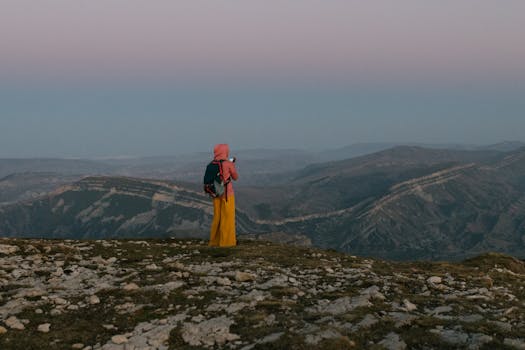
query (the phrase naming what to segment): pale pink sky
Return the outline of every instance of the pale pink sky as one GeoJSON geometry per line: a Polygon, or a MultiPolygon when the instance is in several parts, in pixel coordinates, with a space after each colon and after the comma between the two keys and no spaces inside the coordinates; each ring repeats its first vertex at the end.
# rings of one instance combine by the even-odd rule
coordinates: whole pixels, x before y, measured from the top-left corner
{"type": "Polygon", "coordinates": [[[94,78],[185,79],[218,78],[229,76],[244,78],[304,78],[382,80],[411,79],[420,80],[475,79],[488,80],[525,79],[525,0],[435,0],[260,0],[256,1],[178,0],[0,0],[0,76],[9,79],[72,78],[79,79],[94,78]]]}

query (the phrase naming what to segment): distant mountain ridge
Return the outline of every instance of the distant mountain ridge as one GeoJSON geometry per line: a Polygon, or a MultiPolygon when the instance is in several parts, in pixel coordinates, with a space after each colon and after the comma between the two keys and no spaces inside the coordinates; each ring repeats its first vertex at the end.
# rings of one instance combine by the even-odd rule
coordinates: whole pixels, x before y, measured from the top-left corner
{"type": "MultiPolygon", "coordinates": [[[[212,157],[212,151],[168,156],[133,157],[113,157],[89,159],[32,158],[10,159],[0,159],[0,178],[14,174],[23,173],[54,173],[62,175],[105,175],[163,179],[191,182],[200,182],[202,174],[202,168],[212,157]]],[[[241,179],[241,184],[251,185],[260,183],[271,184],[273,178],[272,174],[282,174],[300,170],[308,165],[355,158],[383,151],[400,146],[417,147],[432,149],[448,149],[456,151],[484,151],[509,152],[525,147],[525,143],[518,141],[507,141],[492,145],[431,144],[417,143],[359,143],[339,148],[322,151],[293,149],[262,149],[232,150],[232,155],[237,156],[239,161],[238,165],[246,176],[241,179]]]]}
{"type": "Polygon", "coordinates": [[[358,143],[330,150],[324,151],[320,153],[320,159],[327,161],[332,161],[348,159],[375,153],[380,152],[385,150],[402,146],[427,148],[428,149],[442,149],[470,151],[487,151],[510,152],[525,147],[525,142],[517,141],[504,141],[499,143],[486,145],[451,144],[407,143],[400,142],[382,143],[358,143]]]}

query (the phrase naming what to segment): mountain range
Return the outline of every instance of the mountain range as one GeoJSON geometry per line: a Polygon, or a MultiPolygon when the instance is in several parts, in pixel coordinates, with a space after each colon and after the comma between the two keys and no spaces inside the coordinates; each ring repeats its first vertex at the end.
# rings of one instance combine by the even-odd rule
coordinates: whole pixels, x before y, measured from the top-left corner
{"type": "MultiPolygon", "coordinates": [[[[525,258],[525,148],[513,149],[509,152],[506,147],[491,147],[476,150],[432,149],[413,146],[400,146],[356,158],[312,164],[302,168],[271,173],[271,184],[240,184],[236,191],[238,230],[239,234],[263,235],[277,232],[301,237],[319,247],[330,248],[359,255],[401,260],[418,259],[455,260],[489,251],[498,251],[525,258]]],[[[0,236],[13,236],[61,238],[106,238],[166,236],[206,238],[212,215],[211,204],[197,183],[114,176],[87,176],[36,198],[28,197],[0,206],[0,236]]]]}

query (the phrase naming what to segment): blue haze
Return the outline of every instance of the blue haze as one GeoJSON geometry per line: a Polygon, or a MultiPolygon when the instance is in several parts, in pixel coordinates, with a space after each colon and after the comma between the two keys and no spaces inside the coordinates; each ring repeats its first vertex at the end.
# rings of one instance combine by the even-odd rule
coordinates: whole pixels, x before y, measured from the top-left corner
{"type": "Polygon", "coordinates": [[[519,84],[500,86],[393,86],[285,86],[219,85],[185,87],[163,84],[136,85],[108,84],[104,86],[67,84],[47,86],[37,84],[12,86],[0,85],[0,157],[84,157],[168,155],[207,150],[216,142],[229,142],[234,149],[273,148],[299,148],[320,150],[361,142],[410,142],[487,144],[507,140],[525,140],[525,88],[519,84]]]}

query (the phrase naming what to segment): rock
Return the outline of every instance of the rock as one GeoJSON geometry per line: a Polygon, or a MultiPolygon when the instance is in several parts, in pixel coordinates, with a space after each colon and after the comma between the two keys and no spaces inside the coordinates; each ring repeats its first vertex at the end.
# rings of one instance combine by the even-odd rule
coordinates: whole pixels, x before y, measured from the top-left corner
{"type": "Polygon", "coordinates": [[[441,306],[437,307],[431,311],[430,312],[431,315],[439,315],[439,314],[451,312],[454,309],[450,306],[441,306]]]}
{"type": "Polygon", "coordinates": [[[364,328],[369,328],[378,322],[378,319],[372,315],[371,314],[367,314],[355,327],[355,330],[358,330],[364,328]]]}
{"type": "Polygon", "coordinates": [[[398,328],[410,325],[419,317],[416,316],[408,313],[402,312],[392,312],[388,314],[395,322],[395,327],[398,328]]]}
{"type": "Polygon", "coordinates": [[[25,327],[21,321],[16,318],[18,317],[14,316],[11,316],[4,322],[6,326],[7,326],[12,329],[19,330],[24,330],[25,328],[25,327]]]}
{"type": "Polygon", "coordinates": [[[170,293],[172,291],[181,287],[185,285],[185,282],[181,281],[174,281],[159,285],[154,288],[166,294],[170,293]]]}
{"type": "Polygon", "coordinates": [[[82,343],[75,343],[77,344],[73,344],[71,348],[74,349],[78,350],[83,349],[84,349],[85,345],[82,343]]]}
{"type": "Polygon", "coordinates": [[[7,329],[2,326],[0,326],[0,335],[3,334],[7,333],[7,329]]]}
{"type": "Polygon", "coordinates": [[[231,280],[227,277],[219,277],[216,279],[216,283],[222,286],[230,286],[232,284],[231,280]]]}
{"type": "Polygon", "coordinates": [[[256,342],[259,344],[263,344],[272,343],[280,339],[284,333],[285,332],[277,332],[264,337],[260,340],[256,342]]]}
{"type": "Polygon", "coordinates": [[[453,330],[442,330],[439,332],[442,339],[444,341],[450,344],[457,345],[464,345],[468,343],[469,339],[469,338],[468,334],[461,332],[453,330]]]}
{"type": "Polygon", "coordinates": [[[507,333],[510,333],[512,330],[512,326],[510,323],[498,321],[490,321],[490,324],[492,324],[497,327],[501,330],[507,333]]]}
{"type": "Polygon", "coordinates": [[[51,310],[50,313],[51,316],[57,316],[62,314],[62,311],[56,308],[55,308],[51,310]]]}
{"type": "Polygon", "coordinates": [[[99,297],[95,295],[91,295],[89,298],[89,302],[91,305],[95,305],[100,303],[100,301],[99,297]]]}
{"type": "Polygon", "coordinates": [[[44,333],[48,333],[50,330],[50,324],[48,323],[44,323],[46,324],[42,324],[37,327],[37,331],[44,333]]]}
{"type": "Polygon", "coordinates": [[[474,314],[470,315],[466,315],[458,317],[458,320],[462,322],[469,323],[473,323],[478,322],[484,319],[484,318],[482,315],[478,314],[474,314]]]}
{"type": "Polygon", "coordinates": [[[427,279],[427,283],[432,284],[441,284],[442,282],[442,278],[438,276],[432,276],[427,279]]]}
{"type": "Polygon", "coordinates": [[[54,303],[57,305],[64,305],[68,304],[67,300],[66,300],[62,298],[59,297],[54,299],[54,303]]]}
{"type": "Polygon", "coordinates": [[[407,345],[402,339],[400,339],[399,335],[393,332],[387,334],[385,338],[381,341],[380,340],[379,344],[388,350],[402,350],[406,349],[407,345]]]}
{"type": "Polygon", "coordinates": [[[525,350],[525,340],[523,339],[517,339],[505,338],[504,340],[504,344],[515,349],[521,350],[525,350]]]}
{"type": "Polygon", "coordinates": [[[37,288],[33,288],[31,289],[25,289],[18,292],[15,296],[15,298],[27,298],[27,297],[31,298],[40,297],[47,294],[48,293],[44,290],[37,288]]]}
{"type": "Polygon", "coordinates": [[[244,301],[254,301],[259,302],[264,300],[270,296],[269,292],[265,292],[254,289],[255,290],[252,290],[248,293],[241,296],[240,299],[244,301]]]}
{"type": "Polygon", "coordinates": [[[493,337],[484,334],[478,333],[470,335],[470,341],[469,339],[468,349],[475,350],[477,350],[483,347],[483,345],[484,345],[493,341],[493,337]]]}
{"type": "Polygon", "coordinates": [[[234,314],[238,312],[248,306],[249,306],[248,304],[241,302],[237,303],[233,303],[228,306],[225,310],[228,314],[234,314]]]}
{"type": "Polygon", "coordinates": [[[343,336],[337,331],[332,329],[328,329],[326,330],[325,330],[314,333],[307,334],[305,338],[305,342],[310,345],[316,345],[320,342],[325,339],[331,339],[340,338],[343,336]]]}
{"type": "Polygon", "coordinates": [[[21,249],[17,246],[2,244],[0,244],[0,254],[9,255],[17,252],[21,249]]]}
{"type": "Polygon", "coordinates": [[[236,271],[235,276],[235,280],[238,282],[242,282],[253,281],[256,279],[256,275],[250,273],[238,271],[236,271]]]}
{"type": "Polygon", "coordinates": [[[112,337],[111,340],[113,343],[118,345],[127,343],[128,342],[128,338],[126,336],[122,335],[116,335],[112,337]]]}
{"type": "Polygon", "coordinates": [[[182,337],[185,342],[192,346],[201,346],[212,347],[216,345],[223,346],[226,342],[230,342],[239,339],[238,335],[230,333],[230,326],[235,322],[224,316],[221,317],[210,319],[197,324],[191,323],[184,323],[182,331],[182,337]]]}
{"type": "Polygon", "coordinates": [[[153,263],[148,265],[145,268],[145,270],[150,271],[157,271],[162,270],[162,268],[153,263]]]}
{"type": "Polygon", "coordinates": [[[380,288],[378,286],[374,285],[366,289],[361,292],[362,295],[368,295],[370,299],[372,299],[384,301],[386,298],[383,294],[379,292],[380,290],[380,288]]]}
{"type": "Polygon", "coordinates": [[[417,310],[417,306],[409,301],[408,299],[404,299],[403,301],[403,305],[405,309],[407,312],[411,312],[417,310]]]}
{"type": "Polygon", "coordinates": [[[330,302],[331,301],[323,300],[319,301],[317,306],[305,309],[308,313],[325,313],[335,315],[340,315],[346,313],[355,309],[359,307],[368,307],[372,305],[369,300],[370,296],[368,295],[361,295],[353,298],[347,297],[340,298],[330,302]]]}
{"type": "Polygon", "coordinates": [[[283,287],[281,288],[289,287],[289,283],[288,278],[287,276],[282,276],[282,275],[273,278],[262,284],[258,285],[258,288],[261,289],[265,290],[277,287],[283,287]]]}
{"type": "Polygon", "coordinates": [[[137,284],[133,283],[129,283],[123,286],[123,288],[124,291],[134,291],[140,289],[140,288],[137,284]]]}
{"type": "Polygon", "coordinates": [[[264,323],[268,326],[270,326],[274,324],[276,319],[276,316],[273,314],[271,314],[264,319],[264,323]]]}
{"type": "MultiPolygon", "coordinates": [[[[0,306],[0,319],[4,319],[4,320],[11,315],[15,315],[18,314],[31,305],[28,301],[22,298],[18,299],[17,297],[17,299],[13,299],[8,301],[4,304],[0,306]]],[[[2,280],[0,278],[0,284],[2,280]]],[[[2,271],[1,269],[0,267],[0,271],[2,271]]]]}

